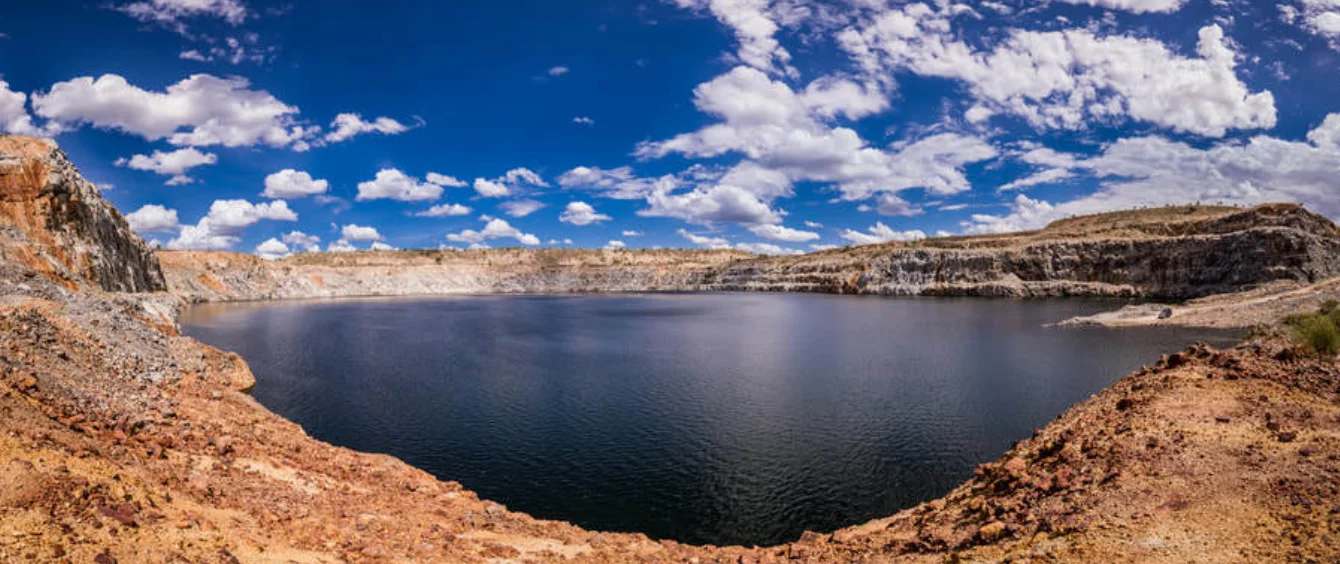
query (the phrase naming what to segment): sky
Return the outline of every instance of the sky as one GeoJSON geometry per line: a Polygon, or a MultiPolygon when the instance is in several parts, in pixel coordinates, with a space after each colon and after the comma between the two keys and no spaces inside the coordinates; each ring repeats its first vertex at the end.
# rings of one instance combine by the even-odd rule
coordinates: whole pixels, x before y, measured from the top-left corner
{"type": "Polygon", "coordinates": [[[1007,0],[902,2],[881,0],[518,0],[480,1],[47,0],[0,5],[0,131],[53,138],[147,240],[166,248],[248,251],[266,257],[363,249],[522,247],[735,249],[766,254],[804,253],[841,246],[1030,229],[1073,215],[1168,204],[1298,202],[1335,220],[1340,209],[1340,0],[1007,0]]]}

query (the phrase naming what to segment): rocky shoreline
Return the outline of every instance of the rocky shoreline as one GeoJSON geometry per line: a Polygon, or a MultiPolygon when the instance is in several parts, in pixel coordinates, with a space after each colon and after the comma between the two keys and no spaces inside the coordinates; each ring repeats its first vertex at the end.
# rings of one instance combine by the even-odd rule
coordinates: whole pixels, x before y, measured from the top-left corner
{"type": "Polygon", "coordinates": [[[1315,284],[1335,275],[1335,226],[1294,206],[1209,210],[1078,220],[1036,233],[841,250],[800,257],[764,258],[728,253],[528,252],[308,255],[270,263],[240,255],[163,253],[156,257],[52,145],[30,139],[2,137],[0,146],[0,432],[0,561],[100,562],[509,562],[928,562],[961,561],[1323,562],[1340,558],[1340,369],[1269,336],[1223,351],[1197,346],[1165,358],[1069,410],[944,497],[879,520],[829,533],[807,533],[794,543],[765,548],[688,546],[634,534],[600,533],[516,513],[387,456],[360,453],[315,441],[241,392],[255,383],[244,360],[179,335],[173,320],[182,302],[376,295],[402,283],[406,292],[697,289],[994,295],[1124,295],[1184,299],[1248,285],[1315,284]]]}

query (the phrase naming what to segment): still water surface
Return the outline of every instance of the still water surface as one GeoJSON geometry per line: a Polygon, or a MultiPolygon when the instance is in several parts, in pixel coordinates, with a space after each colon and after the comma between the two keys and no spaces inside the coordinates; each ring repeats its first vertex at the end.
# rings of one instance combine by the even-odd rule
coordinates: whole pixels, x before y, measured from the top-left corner
{"type": "Polygon", "coordinates": [[[388,453],[517,510],[601,530],[634,531],[693,543],[768,544],[796,539],[805,530],[828,531],[883,516],[944,494],[1032,431],[1128,372],[1196,340],[1227,345],[1233,334],[1181,329],[1053,329],[1044,324],[1112,308],[1112,302],[915,299],[756,294],[474,297],[199,306],[184,317],[187,334],[246,357],[257,376],[256,399],[324,441],[365,451],[388,453]]]}

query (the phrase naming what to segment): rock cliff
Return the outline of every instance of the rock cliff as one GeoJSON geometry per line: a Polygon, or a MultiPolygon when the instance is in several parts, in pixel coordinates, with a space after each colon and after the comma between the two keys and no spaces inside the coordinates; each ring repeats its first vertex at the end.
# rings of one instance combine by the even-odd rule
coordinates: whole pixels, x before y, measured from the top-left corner
{"type": "Polygon", "coordinates": [[[1331,222],[1294,205],[1267,205],[1248,209],[1185,207],[1115,213],[1064,221],[1036,232],[857,247],[792,257],[763,257],[728,251],[593,251],[549,250],[429,251],[302,255],[272,262],[230,253],[160,252],[171,291],[193,301],[220,301],[460,293],[617,292],[640,291],[750,291],[901,295],[1142,297],[1179,300],[1239,290],[1285,280],[1305,283],[1340,275],[1340,232],[1331,222]]]}
{"type": "Polygon", "coordinates": [[[0,251],[5,259],[19,263],[70,288],[92,285],[106,291],[127,292],[165,291],[165,281],[153,251],[132,231],[123,216],[101,196],[98,188],[83,178],[75,167],[53,142],[23,137],[0,136],[0,251]]]}

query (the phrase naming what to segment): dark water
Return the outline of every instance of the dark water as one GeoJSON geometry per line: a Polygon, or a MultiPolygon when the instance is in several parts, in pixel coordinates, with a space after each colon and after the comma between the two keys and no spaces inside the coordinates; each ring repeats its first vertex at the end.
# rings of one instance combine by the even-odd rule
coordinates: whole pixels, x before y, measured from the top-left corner
{"type": "Polygon", "coordinates": [[[1014,442],[1131,370],[1198,339],[1225,344],[1231,335],[1191,330],[1139,329],[1049,329],[1043,324],[1114,307],[1111,302],[901,299],[799,295],[721,294],[602,297],[481,297],[323,302],[198,307],[187,314],[187,334],[245,356],[258,376],[255,398],[323,440],[365,451],[389,453],[517,510],[601,530],[635,531],[693,543],[767,544],[793,540],[805,530],[827,531],[879,517],[941,495],[971,475],[974,465],[997,458],[1014,442]]]}

